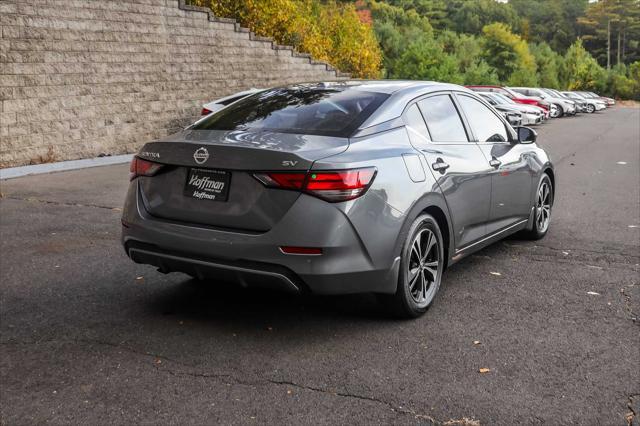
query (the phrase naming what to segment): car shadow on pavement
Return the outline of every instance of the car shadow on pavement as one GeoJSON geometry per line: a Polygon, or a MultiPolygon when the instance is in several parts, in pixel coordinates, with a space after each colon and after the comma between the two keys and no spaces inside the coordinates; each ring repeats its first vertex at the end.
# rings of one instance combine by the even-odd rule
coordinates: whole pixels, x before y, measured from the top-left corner
{"type": "Polygon", "coordinates": [[[297,321],[313,318],[330,318],[338,320],[342,318],[367,321],[376,320],[386,321],[391,317],[378,302],[374,294],[359,294],[336,296],[323,296],[304,294],[296,294],[262,289],[244,288],[234,284],[215,281],[200,281],[193,279],[186,280],[165,290],[156,293],[149,306],[155,312],[164,315],[177,315],[197,320],[224,319],[237,324],[244,321],[253,322],[253,318],[272,319],[284,324],[293,319],[297,321]]]}

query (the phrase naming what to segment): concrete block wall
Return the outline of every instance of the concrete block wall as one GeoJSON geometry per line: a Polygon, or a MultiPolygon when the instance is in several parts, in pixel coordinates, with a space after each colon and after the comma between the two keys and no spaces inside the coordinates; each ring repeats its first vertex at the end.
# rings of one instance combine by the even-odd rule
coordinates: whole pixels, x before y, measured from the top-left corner
{"type": "Polygon", "coordinates": [[[146,141],[173,133],[198,118],[203,103],[250,87],[266,87],[304,81],[345,79],[349,77],[286,46],[278,46],[269,39],[256,36],[232,20],[213,17],[206,9],[185,5],[183,0],[1,0],[0,5],[0,167],[5,167],[133,152],[146,141]]]}

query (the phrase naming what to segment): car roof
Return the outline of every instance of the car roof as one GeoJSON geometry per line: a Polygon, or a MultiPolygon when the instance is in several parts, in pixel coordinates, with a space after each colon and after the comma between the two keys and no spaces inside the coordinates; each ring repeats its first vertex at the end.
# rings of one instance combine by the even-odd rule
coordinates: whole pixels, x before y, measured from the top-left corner
{"type": "Polygon", "coordinates": [[[312,82],[299,83],[287,86],[285,87],[293,89],[301,87],[322,89],[323,88],[351,88],[359,90],[382,93],[390,95],[406,89],[413,90],[418,87],[422,87],[426,85],[447,85],[447,83],[443,83],[428,81],[402,80],[350,80],[346,81],[334,81],[312,82]]]}

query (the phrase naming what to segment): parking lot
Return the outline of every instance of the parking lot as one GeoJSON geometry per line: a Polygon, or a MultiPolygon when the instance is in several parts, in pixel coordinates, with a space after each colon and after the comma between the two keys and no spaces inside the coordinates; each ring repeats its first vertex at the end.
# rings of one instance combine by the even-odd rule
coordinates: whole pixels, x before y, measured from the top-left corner
{"type": "Polygon", "coordinates": [[[445,274],[442,288],[428,314],[414,321],[400,321],[385,317],[373,296],[303,297],[230,288],[217,283],[198,283],[181,274],[162,275],[150,267],[131,263],[120,245],[120,209],[128,182],[128,165],[109,166],[1,181],[0,224],[0,333],[0,424],[44,423],[249,424],[257,423],[512,424],[637,424],[640,419],[640,191],[640,108],[617,107],[597,114],[558,119],[538,127],[538,143],[549,151],[556,167],[557,193],[549,235],[537,243],[508,238],[458,263],[445,274]]]}

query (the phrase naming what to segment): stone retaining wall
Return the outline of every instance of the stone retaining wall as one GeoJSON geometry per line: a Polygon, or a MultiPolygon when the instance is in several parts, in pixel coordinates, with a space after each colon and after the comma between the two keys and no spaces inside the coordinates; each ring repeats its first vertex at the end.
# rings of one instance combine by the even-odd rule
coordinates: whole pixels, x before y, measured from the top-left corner
{"type": "Polygon", "coordinates": [[[270,39],[256,36],[232,20],[213,17],[206,9],[185,5],[183,0],[5,0],[0,2],[0,166],[4,167],[133,152],[144,142],[177,131],[198,117],[203,103],[250,87],[265,87],[303,81],[344,79],[348,78],[326,64],[294,51],[291,47],[277,45],[270,39]]]}

